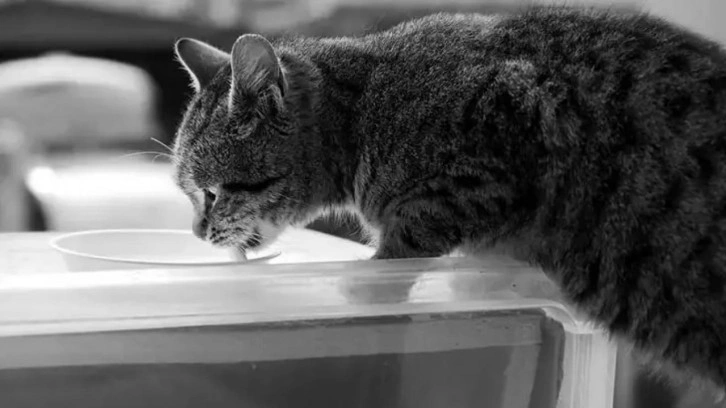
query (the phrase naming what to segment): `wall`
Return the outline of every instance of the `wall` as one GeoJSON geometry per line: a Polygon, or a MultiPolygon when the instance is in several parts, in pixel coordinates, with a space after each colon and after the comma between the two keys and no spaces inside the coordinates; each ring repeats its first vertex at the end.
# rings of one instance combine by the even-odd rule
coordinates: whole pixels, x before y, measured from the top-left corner
{"type": "Polygon", "coordinates": [[[591,6],[632,5],[664,18],[710,37],[726,46],[726,1],[722,0],[533,0],[538,4],[579,4],[591,6]]]}
{"type": "Polygon", "coordinates": [[[644,9],[708,36],[726,45],[726,10],[726,2],[723,0],[641,0],[641,4],[644,9]]]}

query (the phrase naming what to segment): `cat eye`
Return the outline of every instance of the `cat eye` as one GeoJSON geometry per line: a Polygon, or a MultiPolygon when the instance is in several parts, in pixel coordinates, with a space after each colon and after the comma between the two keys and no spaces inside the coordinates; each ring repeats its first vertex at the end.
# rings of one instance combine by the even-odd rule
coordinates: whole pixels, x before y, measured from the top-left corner
{"type": "Polygon", "coordinates": [[[276,178],[271,178],[258,182],[236,182],[223,184],[222,188],[233,193],[242,192],[254,193],[258,193],[263,191],[267,189],[273,185],[282,178],[280,177],[274,177],[276,178]]]}

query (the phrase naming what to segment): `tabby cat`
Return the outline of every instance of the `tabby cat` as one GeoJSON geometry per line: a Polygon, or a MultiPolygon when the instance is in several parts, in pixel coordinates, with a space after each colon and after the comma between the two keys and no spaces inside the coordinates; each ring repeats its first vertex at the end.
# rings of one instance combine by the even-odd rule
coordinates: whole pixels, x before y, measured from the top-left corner
{"type": "Polygon", "coordinates": [[[353,38],[283,38],[273,43],[253,33],[238,37],[229,54],[197,40],[183,39],[176,43],[177,56],[189,72],[196,91],[180,126],[175,145],[177,182],[196,206],[195,234],[215,245],[254,248],[270,242],[287,226],[304,224],[326,212],[344,210],[358,215],[377,245],[376,259],[441,256],[472,244],[487,245],[514,243],[559,284],[567,298],[594,320],[681,373],[694,374],[726,386],[726,52],[716,43],[651,16],[546,6],[504,16],[439,14],[408,22],[384,32],[353,38]]]}

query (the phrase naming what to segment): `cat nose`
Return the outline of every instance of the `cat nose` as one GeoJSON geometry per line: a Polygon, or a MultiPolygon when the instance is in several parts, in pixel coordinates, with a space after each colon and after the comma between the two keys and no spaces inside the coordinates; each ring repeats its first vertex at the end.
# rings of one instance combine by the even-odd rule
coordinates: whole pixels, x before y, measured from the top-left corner
{"type": "Polygon", "coordinates": [[[207,221],[205,217],[195,217],[193,221],[192,230],[195,236],[203,240],[206,238],[207,225],[208,225],[207,221]]]}

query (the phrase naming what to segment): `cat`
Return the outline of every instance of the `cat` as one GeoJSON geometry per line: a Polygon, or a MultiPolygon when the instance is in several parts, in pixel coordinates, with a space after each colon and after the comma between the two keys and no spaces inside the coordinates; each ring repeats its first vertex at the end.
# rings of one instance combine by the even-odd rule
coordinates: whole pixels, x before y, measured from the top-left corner
{"type": "Polygon", "coordinates": [[[288,225],[303,225],[325,212],[344,211],[357,215],[377,245],[375,259],[437,257],[468,246],[512,245],[553,278],[569,301],[598,323],[675,370],[726,387],[726,53],[719,44],[657,18],[641,13],[618,13],[566,7],[533,7],[511,15],[437,14],[404,23],[386,31],[355,38],[282,38],[272,43],[258,34],[241,35],[228,53],[188,37],[175,43],[176,55],[190,75],[195,93],[180,124],[174,147],[177,183],[196,207],[195,234],[215,245],[254,248],[269,244],[288,225]]]}

